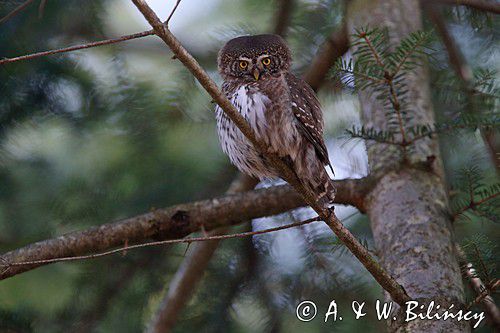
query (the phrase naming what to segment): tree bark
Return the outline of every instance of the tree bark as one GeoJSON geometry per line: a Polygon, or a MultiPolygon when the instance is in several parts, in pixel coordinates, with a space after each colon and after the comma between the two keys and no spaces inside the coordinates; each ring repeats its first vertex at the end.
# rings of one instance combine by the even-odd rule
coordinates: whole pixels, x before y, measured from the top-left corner
{"type": "MultiPolygon", "coordinates": [[[[399,148],[372,142],[367,143],[369,161],[372,172],[383,175],[367,198],[367,213],[370,218],[375,243],[381,263],[389,272],[405,289],[409,296],[423,304],[433,300],[446,310],[452,302],[456,310],[464,305],[464,291],[459,266],[454,254],[453,235],[442,165],[437,139],[426,138],[417,142],[408,159],[403,159],[399,148]],[[429,168],[421,168],[426,164],[429,168]]],[[[396,45],[411,32],[422,29],[419,0],[357,0],[349,2],[348,13],[348,29],[352,34],[358,27],[381,28],[387,27],[391,44],[396,45]]],[[[408,90],[407,101],[411,106],[411,118],[405,126],[409,127],[418,124],[432,124],[434,119],[429,90],[429,80],[426,67],[422,66],[407,76],[406,82],[408,90]]],[[[396,306],[393,314],[398,320],[387,322],[391,331],[400,332],[468,332],[470,328],[468,322],[452,320],[416,320],[404,323],[404,313],[398,311],[404,310],[396,306]]],[[[360,98],[364,125],[381,130],[387,130],[387,122],[383,105],[376,99],[376,95],[361,91],[360,98]]]]}

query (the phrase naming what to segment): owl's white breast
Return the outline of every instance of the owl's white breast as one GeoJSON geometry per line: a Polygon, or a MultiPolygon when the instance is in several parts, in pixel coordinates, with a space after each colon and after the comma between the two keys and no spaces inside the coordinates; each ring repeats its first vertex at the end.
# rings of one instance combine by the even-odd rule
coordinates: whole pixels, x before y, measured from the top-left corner
{"type": "MultiPolygon", "coordinates": [[[[273,177],[275,175],[264,162],[259,154],[254,147],[237,127],[224,113],[219,106],[216,106],[217,129],[223,151],[228,155],[232,163],[237,166],[240,171],[258,178],[273,177]]],[[[270,102],[269,98],[261,93],[252,90],[252,88],[246,86],[242,86],[234,91],[232,95],[228,96],[232,103],[253,129],[257,136],[262,137],[268,127],[266,116],[266,110],[270,102]]]]}
{"type": "Polygon", "coordinates": [[[251,88],[243,84],[235,93],[231,99],[232,102],[254,130],[258,136],[262,137],[268,125],[266,119],[266,110],[271,100],[265,95],[259,92],[255,91],[251,88]]]}

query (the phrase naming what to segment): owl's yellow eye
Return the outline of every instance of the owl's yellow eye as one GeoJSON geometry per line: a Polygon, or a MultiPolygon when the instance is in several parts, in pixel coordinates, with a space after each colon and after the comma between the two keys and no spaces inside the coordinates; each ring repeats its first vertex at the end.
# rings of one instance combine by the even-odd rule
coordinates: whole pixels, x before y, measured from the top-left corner
{"type": "Polygon", "coordinates": [[[243,69],[247,68],[248,64],[248,62],[246,61],[241,61],[239,62],[239,66],[242,70],[243,69]]]}
{"type": "Polygon", "coordinates": [[[269,57],[265,57],[267,58],[262,59],[262,64],[266,66],[270,65],[271,61],[269,57]]]}

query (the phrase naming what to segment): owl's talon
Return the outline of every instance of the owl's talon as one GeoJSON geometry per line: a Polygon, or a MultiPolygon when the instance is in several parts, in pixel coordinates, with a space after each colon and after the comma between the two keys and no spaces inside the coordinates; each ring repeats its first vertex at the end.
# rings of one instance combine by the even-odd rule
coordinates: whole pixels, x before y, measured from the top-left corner
{"type": "Polygon", "coordinates": [[[332,205],[326,208],[326,209],[328,216],[329,220],[333,215],[334,217],[335,212],[334,214],[335,207],[336,206],[332,205]]]}

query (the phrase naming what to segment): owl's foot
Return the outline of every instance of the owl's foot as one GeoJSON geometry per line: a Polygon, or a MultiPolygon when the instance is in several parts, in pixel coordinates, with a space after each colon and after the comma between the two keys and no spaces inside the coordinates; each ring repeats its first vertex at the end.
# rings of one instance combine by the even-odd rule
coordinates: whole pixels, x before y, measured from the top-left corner
{"type": "Polygon", "coordinates": [[[335,207],[334,208],[333,204],[330,204],[332,205],[327,208],[326,209],[328,213],[328,218],[330,219],[331,216],[334,215],[334,211],[335,207]]]}
{"type": "Polygon", "coordinates": [[[318,193],[318,197],[317,201],[323,208],[327,209],[331,207],[333,207],[333,202],[335,198],[336,190],[331,181],[326,181],[316,189],[316,193],[318,193]]]}

